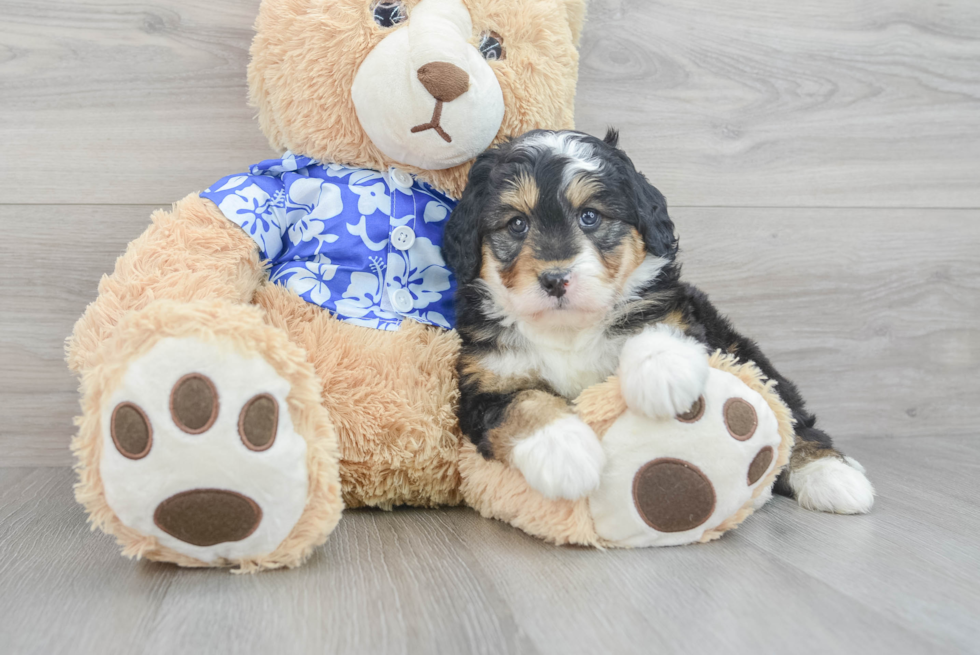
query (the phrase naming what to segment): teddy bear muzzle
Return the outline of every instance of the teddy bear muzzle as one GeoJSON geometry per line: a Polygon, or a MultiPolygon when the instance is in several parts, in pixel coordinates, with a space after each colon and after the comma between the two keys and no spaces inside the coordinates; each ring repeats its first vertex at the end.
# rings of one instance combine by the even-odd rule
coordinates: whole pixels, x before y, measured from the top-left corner
{"type": "Polygon", "coordinates": [[[466,162],[487,148],[497,135],[504,118],[504,98],[499,82],[489,63],[472,43],[473,21],[463,0],[421,0],[412,9],[410,17],[402,24],[393,26],[387,35],[370,50],[360,64],[351,86],[351,96],[358,120],[371,143],[387,157],[397,163],[432,170],[443,170],[466,162]]]}

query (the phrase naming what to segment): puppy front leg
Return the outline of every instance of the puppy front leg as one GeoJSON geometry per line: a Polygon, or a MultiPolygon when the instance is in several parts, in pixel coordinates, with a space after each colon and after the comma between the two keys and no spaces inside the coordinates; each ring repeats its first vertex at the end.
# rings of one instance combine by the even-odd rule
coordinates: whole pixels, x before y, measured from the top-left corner
{"type": "Polygon", "coordinates": [[[627,340],[623,347],[620,358],[619,373],[623,396],[627,406],[636,411],[652,418],[678,415],[688,411],[702,393],[706,384],[709,372],[707,353],[703,345],[667,324],[650,325],[627,340]]]}
{"type": "Polygon", "coordinates": [[[461,427],[484,455],[506,462],[521,471],[530,486],[547,498],[579,499],[598,488],[605,457],[598,438],[590,427],[573,414],[566,400],[543,390],[527,389],[508,393],[483,393],[470,395],[463,391],[460,410],[461,427]]]}

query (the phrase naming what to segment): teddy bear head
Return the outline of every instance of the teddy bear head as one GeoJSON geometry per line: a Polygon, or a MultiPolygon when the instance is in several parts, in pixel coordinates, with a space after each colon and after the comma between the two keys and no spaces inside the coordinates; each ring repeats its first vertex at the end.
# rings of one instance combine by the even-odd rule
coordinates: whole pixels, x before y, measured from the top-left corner
{"type": "Polygon", "coordinates": [[[382,170],[395,165],[456,196],[461,192],[472,158],[497,141],[537,128],[560,129],[572,127],[578,60],[577,47],[587,0],[263,0],[257,22],[249,69],[250,101],[258,108],[259,124],[275,149],[292,151],[322,161],[382,170]]]}

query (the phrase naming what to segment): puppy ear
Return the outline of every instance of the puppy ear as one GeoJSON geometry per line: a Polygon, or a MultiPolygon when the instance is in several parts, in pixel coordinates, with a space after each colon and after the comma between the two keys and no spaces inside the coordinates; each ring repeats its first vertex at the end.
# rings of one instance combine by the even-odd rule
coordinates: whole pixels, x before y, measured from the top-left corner
{"type": "Polygon", "coordinates": [[[649,183],[642,173],[636,172],[634,182],[638,220],[637,227],[644,241],[648,252],[655,255],[672,261],[675,257],[678,249],[678,241],[674,234],[674,226],[667,212],[666,200],[659,190],[649,183]]]}
{"type": "Polygon", "coordinates": [[[614,148],[618,147],[619,134],[619,130],[613,127],[609,127],[603,140],[606,144],[614,148]]]}
{"type": "Polygon", "coordinates": [[[460,200],[448,219],[444,233],[443,252],[447,264],[454,273],[460,287],[470,283],[478,276],[482,263],[482,241],[480,227],[480,215],[489,198],[490,190],[490,173],[496,160],[498,149],[494,148],[478,156],[470,170],[467,184],[460,200]]]}

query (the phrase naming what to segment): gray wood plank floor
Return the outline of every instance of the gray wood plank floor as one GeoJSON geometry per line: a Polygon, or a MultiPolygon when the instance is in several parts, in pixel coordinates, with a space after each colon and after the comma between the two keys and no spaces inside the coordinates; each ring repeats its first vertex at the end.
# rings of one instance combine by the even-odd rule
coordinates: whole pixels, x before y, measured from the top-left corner
{"type": "Polygon", "coordinates": [[[83,511],[71,501],[71,472],[63,468],[0,468],[0,632],[6,653],[287,653],[359,652],[414,653],[705,653],[709,652],[880,653],[975,652],[980,635],[980,543],[980,511],[975,490],[980,442],[971,437],[863,439],[851,449],[858,458],[874,462],[879,500],[872,516],[844,517],[814,514],[780,497],[735,532],[709,545],[676,548],[609,552],[548,546],[502,523],[484,520],[469,509],[350,511],[326,545],[301,569],[242,577],[218,570],[195,571],[119,558],[109,537],[86,530],[83,511]]]}
{"type": "Polygon", "coordinates": [[[72,495],[68,444],[77,407],[76,383],[63,367],[62,341],[127,242],[143,231],[151,211],[271,154],[245,103],[247,50],[258,0],[35,0],[0,0],[0,229],[8,249],[0,261],[0,623],[0,653],[579,652],[895,653],[980,652],[980,438],[980,4],[972,0],[592,0],[583,45],[577,112],[579,128],[598,134],[611,124],[622,129],[622,144],[669,199],[681,239],[686,273],[797,382],[840,447],[867,465],[880,497],[869,517],[834,517],[804,511],[779,498],[735,532],[708,546],[613,552],[551,547],[465,509],[348,513],[328,543],[300,569],[246,577],[123,560],[109,537],[89,531],[72,495]]]}

